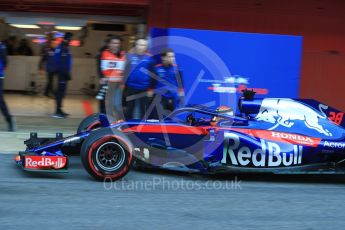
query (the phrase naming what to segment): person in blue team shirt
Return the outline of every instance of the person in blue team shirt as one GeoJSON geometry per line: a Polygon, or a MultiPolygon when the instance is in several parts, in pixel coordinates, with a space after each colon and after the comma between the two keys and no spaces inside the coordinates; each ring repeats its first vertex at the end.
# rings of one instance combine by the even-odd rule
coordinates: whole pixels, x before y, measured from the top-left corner
{"type": "Polygon", "coordinates": [[[56,48],[55,52],[55,56],[56,70],[58,77],[58,89],[56,93],[56,111],[54,115],[52,116],[55,118],[64,118],[70,114],[68,114],[62,111],[62,101],[65,95],[67,86],[67,82],[72,79],[71,78],[72,56],[69,48],[69,44],[73,34],[69,32],[67,32],[64,36],[62,43],[56,48]]]}
{"type": "Polygon", "coordinates": [[[161,59],[161,64],[156,65],[154,70],[156,77],[155,89],[155,93],[159,96],[161,96],[161,105],[165,111],[165,113],[171,112],[175,110],[179,106],[183,103],[184,90],[183,87],[182,74],[175,62],[175,54],[173,50],[168,48],[162,50],[160,55],[161,59]]]}
{"type": "Polygon", "coordinates": [[[125,70],[125,88],[123,94],[123,104],[125,116],[126,120],[131,119],[142,119],[146,111],[148,104],[148,96],[151,96],[152,80],[151,76],[153,69],[153,60],[151,55],[147,51],[147,40],[141,38],[136,40],[135,45],[131,51],[127,55],[127,62],[125,70]]]}
{"type": "Polygon", "coordinates": [[[55,50],[57,46],[57,42],[55,38],[49,38],[47,43],[45,47],[43,47],[41,59],[39,63],[39,73],[43,75],[45,69],[47,76],[47,84],[45,90],[44,95],[48,97],[51,93],[55,94],[53,91],[53,83],[54,77],[56,74],[55,52],[55,50]]]}
{"type": "Polygon", "coordinates": [[[0,42],[0,108],[2,113],[6,120],[8,124],[8,131],[15,131],[15,119],[11,116],[9,112],[6,104],[4,100],[3,93],[4,93],[3,90],[4,72],[6,68],[7,64],[7,56],[6,49],[5,45],[0,42]]]}

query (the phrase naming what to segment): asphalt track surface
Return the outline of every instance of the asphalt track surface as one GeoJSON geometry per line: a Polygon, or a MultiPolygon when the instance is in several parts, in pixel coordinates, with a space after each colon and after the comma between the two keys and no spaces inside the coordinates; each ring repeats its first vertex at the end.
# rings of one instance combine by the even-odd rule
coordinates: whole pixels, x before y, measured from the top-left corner
{"type": "Polygon", "coordinates": [[[96,182],[84,170],[77,156],[71,158],[70,173],[50,175],[27,173],[19,169],[13,162],[13,154],[0,154],[0,229],[279,229],[345,229],[345,177],[295,176],[244,176],[224,175],[215,177],[178,173],[170,173],[159,171],[142,172],[132,171],[126,176],[124,180],[113,183],[96,182]]]}

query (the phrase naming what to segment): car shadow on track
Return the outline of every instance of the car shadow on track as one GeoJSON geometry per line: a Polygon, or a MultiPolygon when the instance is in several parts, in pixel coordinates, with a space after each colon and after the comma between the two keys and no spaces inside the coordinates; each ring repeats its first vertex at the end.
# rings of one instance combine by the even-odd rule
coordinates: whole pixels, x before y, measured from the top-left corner
{"type": "MultiPolygon", "coordinates": [[[[54,173],[40,172],[36,172],[26,171],[21,169],[16,171],[21,175],[19,176],[31,178],[50,179],[62,179],[66,178],[66,173],[54,173]]],[[[16,165],[15,167],[17,167],[16,165]]]]}
{"type": "Polygon", "coordinates": [[[171,171],[160,169],[143,169],[137,170],[134,171],[151,175],[172,176],[176,176],[180,177],[184,179],[197,180],[210,180],[229,181],[238,180],[256,182],[271,182],[294,183],[309,183],[316,184],[314,183],[335,184],[345,184],[345,175],[316,175],[312,174],[308,175],[295,174],[275,174],[261,173],[239,174],[231,174],[227,173],[217,174],[211,174],[207,175],[205,174],[191,173],[171,171]]]}
{"type": "Polygon", "coordinates": [[[327,184],[345,184],[345,175],[315,175],[287,174],[255,174],[229,174],[209,175],[206,176],[211,179],[222,180],[232,180],[235,178],[239,179],[243,181],[264,182],[271,182],[294,183],[309,183],[316,184],[314,183],[327,184]]]}
{"type": "MultiPolygon", "coordinates": [[[[208,175],[197,173],[191,173],[149,168],[143,169],[132,169],[125,179],[130,176],[133,180],[140,179],[146,175],[150,177],[157,176],[171,177],[180,179],[204,181],[209,180],[229,181],[238,180],[256,182],[271,182],[294,183],[307,183],[336,184],[345,184],[345,175],[324,175],[320,174],[316,175],[304,175],[300,174],[298,175],[290,174],[286,175],[282,174],[253,173],[249,174],[214,174],[208,175]]],[[[79,156],[71,156],[69,164],[69,173],[57,173],[35,172],[30,172],[22,170],[17,166],[14,166],[16,171],[23,177],[29,178],[50,179],[71,179],[79,181],[94,181],[87,173],[84,169],[80,160],[79,156]]]]}

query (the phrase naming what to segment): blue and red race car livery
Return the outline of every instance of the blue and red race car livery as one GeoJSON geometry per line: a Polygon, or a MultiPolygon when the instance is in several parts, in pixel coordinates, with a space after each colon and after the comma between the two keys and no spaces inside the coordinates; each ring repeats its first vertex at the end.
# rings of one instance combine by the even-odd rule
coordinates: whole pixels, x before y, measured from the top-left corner
{"type": "Polygon", "coordinates": [[[251,172],[284,173],[324,173],[345,174],[345,132],[342,112],[314,100],[279,98],[254,99],[241,97],[239,101],[239,114],[235,116],[222,113],[216,110],[199,106],[191,106],[178,109],[162,120],[131,120],[110,124],[106,116],[102,114],[94,114],[84,119],[79,126],[77,134],[63,139],[60,133],[56,138],[39,138],[34,132],[26,142],[27,149],[16,157],[16,162],[26,170],[34,170],[55,172],[66,171],[68,166],[68,155],[73,152],[80,154],[83,165],[89,174],[98,180],[122,178],[131,168],[144,168],[148,167],[180,171],[203,173],[242,173],[251,172]]]}

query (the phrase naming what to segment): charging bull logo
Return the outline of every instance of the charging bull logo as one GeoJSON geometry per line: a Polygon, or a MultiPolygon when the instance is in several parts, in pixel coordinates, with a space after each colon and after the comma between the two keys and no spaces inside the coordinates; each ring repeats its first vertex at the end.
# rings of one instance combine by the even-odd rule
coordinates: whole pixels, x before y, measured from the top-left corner
{"type": "Polygon", "coordinates": [[[319,124],[319,119],[323,119],[327,120],[327,117],[323,112],[319,113],[312,109],[298,102],[291,99],[263,99],[259,112],[256,117],[257,121],[262,121],[269,122],[275,125],[268,129],[273,130],[279,126],[283,126],[289,128],[294,125],[296,120],[301,120],[309,128],[317,131],[327,136],[333,136],[329,131],[319,124]]]}

